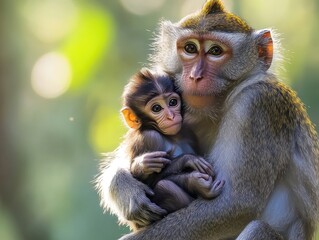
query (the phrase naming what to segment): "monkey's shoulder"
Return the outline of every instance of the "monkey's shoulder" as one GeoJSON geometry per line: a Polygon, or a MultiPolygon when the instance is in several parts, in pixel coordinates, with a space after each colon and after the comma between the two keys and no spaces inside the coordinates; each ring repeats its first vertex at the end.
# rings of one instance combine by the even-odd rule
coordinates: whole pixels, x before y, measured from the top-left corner
{"type": "Polygon", "coordinates": [[[160,151],[161,146],[164,144],[161,134],[154,130],[147,130],[139,131],[130,129],[126,134],[123,141],[121,145],[125,152],[127,152],[131,159],[132,159],[138,156],[147,152],[156,151],[160,151]]]}
{"type": "Polygon", "coordinates": [[[155,130],[139,130],[131,129],[126,133],[125,138],[125,139],[129,139],[129,141],[142,141],[147,140],[160,141],[163,136],[162,134],[155,130]]]}
{"type": "Polygon", "coordinates": [[[276,134],[292,133],[300,126],[307,126],[312,128],[311,123],[305,109],[304,105],[294,90],[293,90],[288,86],[278,81],[270,79],[271,80],[257,82],[242,89],[237,98],[238,102],[235,101],[233,108],[237,115],[257,128],[257,126],[262,126],[272,130],[276,134]]]}
{"type": "Polygon", "coordinates": [[[163,144],[165,140],[165,136],[163,135],[159,132],[155,130],[144,130],[141,132],[142,138],[142,139],[144,142],[158,144],[163,144]]]}
{"type": "Polygon", "coordinates": [[[145,152],[158,151],[164,151],[164,148],[166,140],[165,136],[155,130],[144,130],[139,133],[139,137],[137,138],[135,143],[136,147],[137,147],[143,150],[144,154],[145,152]]]}
{"type": "Polygon", "coordinates": [[[296,116],[288,116],[293,117],[301,116],[305,114],[305,110],[304,105],[301,101],[296,92],[286,85],[278,81],[269,79],[271,80],[265,81],[261,81],[248,86],[242,90],[242,92],[238,95],[242,95],[251,104],[252,110],[267,111],[265,112],[271,111],[273,116],[283,116],[288,114],[292,114],[296,116]]]}

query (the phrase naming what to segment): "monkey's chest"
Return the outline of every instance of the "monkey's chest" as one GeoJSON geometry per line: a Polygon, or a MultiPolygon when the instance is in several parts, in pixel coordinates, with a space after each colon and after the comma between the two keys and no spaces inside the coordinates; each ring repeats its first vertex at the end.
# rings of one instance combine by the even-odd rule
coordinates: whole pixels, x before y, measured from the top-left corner
{"type": "Polygon", "coordinates": [[[194,154],[194,150],[192,148],[187,142],[188,141],[181,140],[177,142],[173,142],[166,140],[164,146],[165,149],[163,150],[169,153],[171,158],[175,158],[181,155],[186,154],[194,154]]]}

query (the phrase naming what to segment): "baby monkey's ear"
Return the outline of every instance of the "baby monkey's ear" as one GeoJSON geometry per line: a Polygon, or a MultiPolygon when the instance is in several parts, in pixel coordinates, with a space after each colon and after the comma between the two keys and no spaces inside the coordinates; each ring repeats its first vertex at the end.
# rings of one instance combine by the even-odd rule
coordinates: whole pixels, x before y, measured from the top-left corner
{"type": "Polygon", "coordinates": [[[141,127],[141,123],[140,119],[136,116],[132,109],[128,107],[125,107],[121,109],[121,112],[124,118],[126,123],[130,128],[135,129],[139,129],[141,127]]]}

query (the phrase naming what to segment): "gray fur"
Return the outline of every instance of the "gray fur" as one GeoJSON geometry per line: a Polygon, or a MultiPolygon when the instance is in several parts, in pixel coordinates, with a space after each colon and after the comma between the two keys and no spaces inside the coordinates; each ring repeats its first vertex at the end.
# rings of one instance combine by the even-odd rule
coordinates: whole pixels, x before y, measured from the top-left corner
{"type": "MultiPolygon", "coordinates": [[[[173,213],[143,230],[125,236],[120,239],[179,239],[183,240],[200,239],[232,239],[239,235],[239,239],[313,239],[318,218],[319,196],[319,146],[317,134],[300,100],[290,88],[280,83],[272,66],[267,71],[257,57],[256,42],[258,30],[242,39],[237,34],[214,32],[209,34],[224,34],[235,48],[233,58],[222,67],[223,78],[218,79],[216,92],[225,96],[218,107],[207,108],[200,110],[187,107],[185,119],[197,134],[200,143],[217,173],[217,179],[227,180],[220,196],[211,201],[197,199],[186,208],[173,213]]],[[[115,167],[113,162],[126,161],[125,154],[111,163],[110,167],[102,170],[98,183],[103,205],[123,219],[128,217],[128,206],[136,199],[142,196],[145,191],[141,185],[119,166],[115,167]]],[[[180,23],[174,24],[165,20],[161,26],[161,32],[154,46],[155,52],[151,59],[155,67],[175,75],[179,86],[183,68],[176,51],[176,42],[179,37],[189,34],[191,30],[181,28],[180,23]]],[[[275,57],[279,55],[275,45],[275,57]]]]}

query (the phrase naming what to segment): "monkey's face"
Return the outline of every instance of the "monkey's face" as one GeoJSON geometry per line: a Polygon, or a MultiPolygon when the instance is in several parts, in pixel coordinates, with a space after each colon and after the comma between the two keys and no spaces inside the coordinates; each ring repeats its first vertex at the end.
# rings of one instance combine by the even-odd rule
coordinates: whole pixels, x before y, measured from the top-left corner
{"type": "Polygon", "coordinates": [[[177,41],[177,51],[182,63],[183,68],[181,80],[180,84],[183,91],[183,96],[185,101],[192,106],[198,108],[202,108],[206,106],[210,106],[214,103],[214,99],[217,93],[221,91],[224,83],[218,79],[221,78],[221,67],[232,57],[232,50],[228,43],[216,37],[209,35],[202,35],[202,36],[193,34],[189,36],[184,36],[177,41]]]}
{"type": "Polygon", "coordinates": [[[240,79],[256,65],[258,61],[258,53],[254,38],[250,35],[242,33],[230,33],[214,32],[199,34],[194,32],[185,34],[176,41],[177,53],[182,65],[182,71],[181,76],[177,83],[182,91],[183,100],[191,107],[200,109],[206,107],[213,106],[222,95],[226,95],[233,85],[240,81],[240,79]]]}
{"type": "Polygon", "coordinates": [[[157,96],[153,98],[146,104],[145,109],[145,113],[153,119],[154,119],[159,129],[163,134],[168,135],[173,135],[177,134],[180,130],[182,125],[181,106],[181,101],[179,95],[174,92],[169,93],[165,93],[161,95],[157,96]]]}

